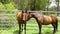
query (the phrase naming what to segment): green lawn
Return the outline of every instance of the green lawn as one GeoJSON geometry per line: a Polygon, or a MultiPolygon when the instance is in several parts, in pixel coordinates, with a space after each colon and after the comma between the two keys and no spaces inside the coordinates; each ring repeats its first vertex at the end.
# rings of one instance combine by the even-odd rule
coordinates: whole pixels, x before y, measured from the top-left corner
{"type": "MultiPolygon", "coordinates": [[[[30,23],[32,24],[27,24],[27,29],[26,33],[29,34],[38,34],[39,31],[38,26],[37,24],[34,24],[30,23]]],[[[18,34],[19,28],[17,25],[16,27],[12,27],[8,29],[4,30],[0,30],[0,34],[18,34]]],[[[53,30],[53,28],[51,24],[49,25],[43,25],[41,31],[42,29],[42,34],[52,34],[53,30]]],[[[60,34],[60,23],[58,25],[58,32],[56,32],[56,34],[60,34]]],[[[32,22],[37,22],[35,20],[32,22]]],[[[58,19],[59,21],[60,22],[60,18],[58,19]]],[[[21,33],[24,34],[24,32],[21,33]]],[[[29,21],[30,22],[33,20],[29,21]]]]}
{"type": "MultiPolygon", "coordinates": [[[[36,24],[27,24],[27,34],[38,34],[38,25],[36,24]]],[[[18,32],[18,27],[12,27],[12,28],[5,30],[0,30],[0,34],[17,34],[18,32]]],[[[43,25],[42,28],[42,34],[52,34],[53,28],[51,25],[43,25]]],[[[55,34],[60,34],[60,24],[58,27],[58,32],[55,34]]],[[[22,31],[22,33],[23,33],[23,32],[22,31]]]]}

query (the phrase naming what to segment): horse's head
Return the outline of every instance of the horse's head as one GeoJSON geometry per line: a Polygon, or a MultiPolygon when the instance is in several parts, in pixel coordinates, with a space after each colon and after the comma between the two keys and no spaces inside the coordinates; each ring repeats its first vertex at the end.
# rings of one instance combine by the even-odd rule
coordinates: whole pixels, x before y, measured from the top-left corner
{"type": "Polygon", "coordinates": [[[30,14],[24,13],[23,14],[23,20],[26,21],[27,21],[31,18],[31,14],[29,13],[30,14]]]}
{"type": "Polygon", "coordinates": [[[32,17],[32,13],[30,11],[28,14],[29,19],[30,18],[32,17]]]}
{"type": "Polygon", "coordinates": [[[28,12],[28,15],[27,13],[23,13],[23,19],[24,21],[28,21],[29,19],[33,17],[33,12],[28,12]]]}
{"type": "Polygon", "coordinates": [[[28,20],[33,17],[33,12],[28,12],[28,20]]]}
{"type": "Polygon", "coordinates": [[[23,13],[23,20],[26,21],[28,20],[28,14],[27,13],[23,13]]]}

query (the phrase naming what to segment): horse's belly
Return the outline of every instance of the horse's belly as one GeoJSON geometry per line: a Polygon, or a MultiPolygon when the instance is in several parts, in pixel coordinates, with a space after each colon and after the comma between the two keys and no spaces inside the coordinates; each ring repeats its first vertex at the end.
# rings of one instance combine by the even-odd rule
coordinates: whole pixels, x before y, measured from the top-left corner
{"type": "Polygon", "coordinates": [[[46,21],[41,24],[47,25],[53,23],[50,21],[46,21]]]}
{"type": "Polygon", "coordinates": [[[52,22],[48,23],[45,23],[45,22],[41,24],[46,25],[52,24],[50,23],[52,22]]]}

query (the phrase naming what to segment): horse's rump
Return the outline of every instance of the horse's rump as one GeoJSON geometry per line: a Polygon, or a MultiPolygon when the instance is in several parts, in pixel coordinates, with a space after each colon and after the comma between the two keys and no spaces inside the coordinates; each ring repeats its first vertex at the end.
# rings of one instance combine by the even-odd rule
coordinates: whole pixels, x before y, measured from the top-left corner
{"type": "Polygon", "coordinates": [[[58,17],[54,15],[50,15],[52,19],[52,22],[56,22],[57,18],[58,17]]]}
{"type": "Polygon", "coordinates": [[[44,22],[47,23],[51,23],[52,22],[52,18],[49,16],[44,16],[43,19],[44,22]]]}
{"type": "Polygon", "coordinates": [[[52,15],[47,15],[49,16],[43,15],[43,24],[51,24],[53,21],[53,23],[56,22],[57,18],[56,16],[52,15]]]}

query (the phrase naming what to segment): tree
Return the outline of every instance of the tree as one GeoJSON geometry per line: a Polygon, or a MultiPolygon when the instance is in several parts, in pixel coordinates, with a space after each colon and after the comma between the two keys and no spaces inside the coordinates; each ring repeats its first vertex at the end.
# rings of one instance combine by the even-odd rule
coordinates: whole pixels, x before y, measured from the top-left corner
{"type": "Polygon", "coordinates": [[[48,0],[30,0],[30,9],[33,10],[44,10],[46,7],[46,5],[50,4],[46,2],[48,2],[48,0]]]}

